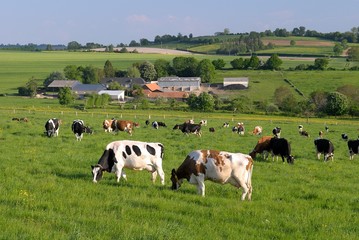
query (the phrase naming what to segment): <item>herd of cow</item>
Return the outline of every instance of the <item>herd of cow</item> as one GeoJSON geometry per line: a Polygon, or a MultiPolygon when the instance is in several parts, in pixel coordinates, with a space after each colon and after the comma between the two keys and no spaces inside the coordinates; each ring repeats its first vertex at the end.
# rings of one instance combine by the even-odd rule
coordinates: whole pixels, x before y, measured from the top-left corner
{"type": "MultiPolygon", "coordinates": [[[[172,169],[171,174],[172,189],[177,190],[185,179],[190,183],[196,185],[198,194],[205,196],[205,186],[204,181],[209,180],[222,184],[229,183],[238,188],[242,188],[242,200],[251,199],[252,189],[251,179],[253,167],[253,160],[257,154],[261,154],[264,159],[268,158],[269,153],[271,153],[273,161],[275,156],[280,156],[283,162],[287,161],[290,165],[294,163],[294,158],[291,154],[291,147],[289,141],[280,137],[281,131],[281,127],[276,127],[272,130],[273,136],[264,136],[260,138],[252,151],[248,154],[202,149],[193,151],[188,154],[182,164],[176,169],[172,169]]],[[[110,142],[105,149],[97,164],[92,167],[93,182],[95,183],[101,179],[104,172],[114,172],[119,183],[121,177],[127,180],[124,168],[135,170],[146,170],[152,173],[152,182],[159,175],[164,186],[165,176],[162,166],[162,162],[164,153],[164,146],[160,143],[154,143],[126,140],[110,142]]],[[[106,132],[123,131],[131,135],[134,127],[139,127],[139,124],[132,121],[111,119],[112,120],[104,120],[102,127],[106,132]]],[[[313,141],[317,151],[318,160],[323,153],[325,162],[334,156],[334,147],[331,141],[323,138],[323,133],[319,131],[319,137],[313,141]]],[[[201,127],[207,125],[207,120],[201,120],[199,124],[195,124],[193,120],[189,120],[181,124],[176,124],[172,129],[178,129],[187,135],[192,133],[201,137],[201,127]]],[[[81,141],[84,133],[92,134],[93,131],[85,125],[83,120],[74,120],[71,127],[76,137],[77,141],[81,141]]],[[[58,136],[61,120],[54,118],[47,120],[45,126],[45,134],[49,137],[58,136]]],[[[347,138],[350,158],[351,160],[355,154],[358,154],[359,146],[359,140],[348,140],[347,138]]],[[[160,127],[167,127],[165,123],[161,122],[145,120],[146,127],[150,125],[157,130],[160,127]]],[[[236,126],[232,128],[233,132],[243,135],[245,131],[244,124],[240,122],[236,126]]],[[[263,130],[261,126],[256,126],[253,130],[251,134],[256,135],[261,135],[263,130]]],[[[299,125],[299,134],[309,138],[309,134],[304,130],[302,125],[299,125]]],[[[229,127],[229,123],[224,123],[222,127],[229,127]]],[[[214,132],[215,128],[209,128],[209,132],[214,132]]]]}

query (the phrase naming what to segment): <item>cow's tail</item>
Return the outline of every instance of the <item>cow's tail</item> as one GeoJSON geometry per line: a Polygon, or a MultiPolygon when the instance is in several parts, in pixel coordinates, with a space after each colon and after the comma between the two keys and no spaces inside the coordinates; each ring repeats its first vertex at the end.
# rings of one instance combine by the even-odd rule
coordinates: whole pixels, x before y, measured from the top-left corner
{"type": "Polygon", "coordinates": [[[247,178],[246,182],[249,189],[249,191],[253,192],[252,191],[252,183],[251,181],[253,169],[254,162],[252,158],[249,155],[248,162],[249,160],[247,167],[248,175],[247,173],[247,178]]]}

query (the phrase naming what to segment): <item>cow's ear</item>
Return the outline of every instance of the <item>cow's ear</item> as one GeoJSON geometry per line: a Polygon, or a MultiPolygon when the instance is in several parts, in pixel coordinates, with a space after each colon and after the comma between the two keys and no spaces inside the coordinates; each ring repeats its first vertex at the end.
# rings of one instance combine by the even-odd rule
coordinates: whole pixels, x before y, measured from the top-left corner
{"type": "Polygon", "coordinates": [[[95,166],[91,165],[91,169],[94,169],[94,167],[95,166]]]}
{"type": "Polygon", "coordinates": [[[176,173],[175,169],[172,169],[171,174],[172,176],[176,175],[176,173]]]}

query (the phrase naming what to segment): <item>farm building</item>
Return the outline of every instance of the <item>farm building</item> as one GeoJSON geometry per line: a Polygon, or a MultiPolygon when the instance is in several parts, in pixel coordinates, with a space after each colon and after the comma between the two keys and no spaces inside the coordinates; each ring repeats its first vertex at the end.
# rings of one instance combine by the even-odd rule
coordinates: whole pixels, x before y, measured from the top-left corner
{"type": "Polygon", "coordinates": [[[68,87],[72,90],[76,85],[81,84],[79,81],[75,80],[54,80],[48,85],[48,89],[49,89],[54,92],[59,90],[61,88],[68,87]]]}
{"type": "Polygon", "coordinates": [[[72,87],[72,91],[78,95],[79,96],[83,96],[86,94],[95,94],[102,90],[105,90],[106,88],[104,85],[100,84],[76,84],[76,85],[72,87]]]}
{"type": "Polygon", "coordinates": [[[142,87],[142,86],[146,84],[145,80],[141,78],[137,78],[119,77],[113,77],[111,78],[104,78],[101,80],[101,84],[103,84],[108,88],[110,84],[116,82],[121,86],[125,88],[129,89],[133,88],[134,85],[138,85],[142,87]]]}
{"type": "Polygon", "coordinates": [[[200,90],[201,78],[197,77],[191,77],[193,78],[187,77],[163,77],[158,79],[158,84],[163,90],[182,91],[189,91],[200,90]]]}
{"type": "Polygon", "coordinates": [[[125,97],[125,91],[123,90],[102,90],[98,92],[99,95],[106,94],[110,95],[111,99],[120,101],[124,101],[125,97]]]}
{"type": "Polygon", "coordinates": [[[243,89],[248,88],[249,78],[247,77],[241,77],[239,78],[224,78],[223,84],[223,88],[234,88],[243,89]]]}

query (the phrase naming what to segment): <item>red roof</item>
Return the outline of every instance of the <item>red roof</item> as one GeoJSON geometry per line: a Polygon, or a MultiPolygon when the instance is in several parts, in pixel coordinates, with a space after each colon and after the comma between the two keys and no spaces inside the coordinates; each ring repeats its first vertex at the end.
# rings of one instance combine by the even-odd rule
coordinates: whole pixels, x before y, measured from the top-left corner
{"type": "Polygon", "coordinates": [[[149,98],[156,98],[160,97],[169,98],[173,98],[177,99],[188,98],[188,95],[190,95],[186,92],[175,91],[167,92],[152,92],[149,90],[143,90],[144,95],[149,98]]]}
{"type": "Polygon", "coordinates": [[[161,88],[158,84],[154,83],[150,83],[145,85],[149,90],[153,92],[154,91],[160,91],[161,89],[161,88]]]}

